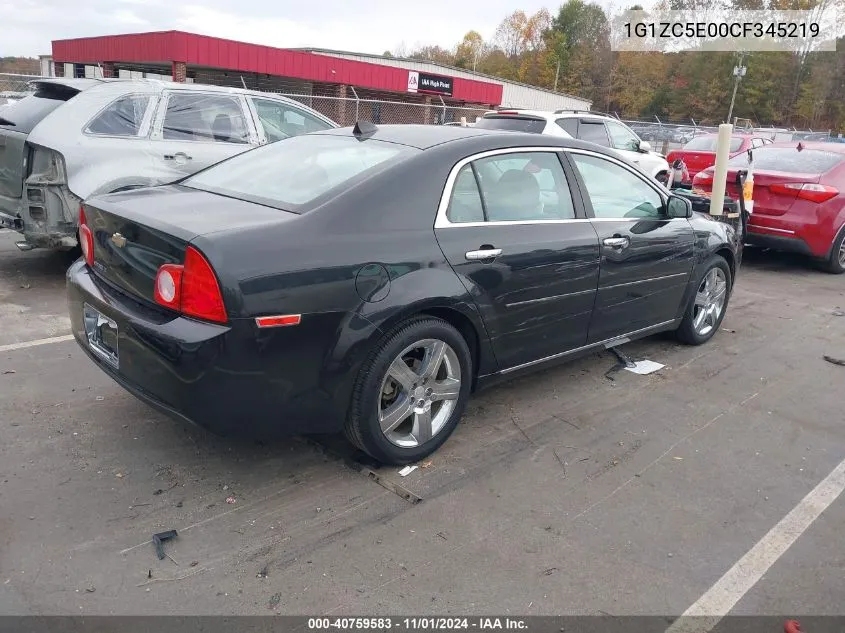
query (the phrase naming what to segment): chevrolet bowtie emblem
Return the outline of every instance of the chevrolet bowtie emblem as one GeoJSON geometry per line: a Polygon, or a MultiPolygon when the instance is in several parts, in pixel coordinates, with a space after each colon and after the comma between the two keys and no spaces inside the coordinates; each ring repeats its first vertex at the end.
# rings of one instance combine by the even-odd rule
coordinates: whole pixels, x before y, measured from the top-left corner
{"type": "Polygon", "coordinates": [[[127,239],[119,233],[114,233],[110,238],[114,245],[119,248],[123,248],[126,245],[127,239]]]}

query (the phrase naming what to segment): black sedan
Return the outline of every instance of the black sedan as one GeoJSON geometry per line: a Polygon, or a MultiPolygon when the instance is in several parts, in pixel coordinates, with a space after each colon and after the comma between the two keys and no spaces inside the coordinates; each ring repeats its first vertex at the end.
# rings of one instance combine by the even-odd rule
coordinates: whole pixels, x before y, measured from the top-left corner
{"type": "Polygon", "coordinates": [[[81,259],[67,271],[69,306],[75,337],[92,360],[127,390],[158,409],[220,433],[297,434],[344,432],[353,443],[384,463],[414,462],[436,450],[457,426],[471,392],[511,376],[662,331],[674,331],[686,344],[703,344],[720,328],[741,259],[741,245],[732,226],[692,212],[688,202],[658,185],[634,165],[596,145],[569,139],[450,126],[376,126],[365,124],[292,138],[233,157],[172,185],[111,194],[86,201],[80,212],[81,259]]]}

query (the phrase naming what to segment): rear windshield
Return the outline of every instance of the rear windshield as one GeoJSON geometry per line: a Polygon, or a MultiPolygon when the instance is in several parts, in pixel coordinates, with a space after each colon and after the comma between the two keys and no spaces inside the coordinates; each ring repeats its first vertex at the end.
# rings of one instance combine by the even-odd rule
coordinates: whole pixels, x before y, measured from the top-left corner
{"type": "Polygon", "coordinates": [[[39,87],[35,93],[17,101],[5,105],[0,111],[0,127],[6,127],[29,135],[36,125],[63,103],[78,94],[77,90],[64,87],[58,89],[50,84],[46,84],[39,87]]]}
{"type": "Polygon", "coordinates": [[[546,121],[542,119],[523,117],[509,116],[486,116],[477,121],[475,125],[476,128],[505,130],[535,133],[542,133],[546,126],[546,121]]]}
{"type": "MultiPolygon", "coordinates": [[[[712,136],[701,136],[694,138],[686,144],[682,149],[692,151],[712,152],[716,152],[716,145],[718,138],[717,134],[712,136]]],[[[744,140],[740,137],[732,137],[731,140],[729,150],[732,153],[738,151],[741,147],[744,140]]]]}
{"type": "MultiPolygon", "coordinates": [[[[833,168],[845,158],[845,154],[823,150],[807,149],[800,151],[795,147],[766,147],[753,150],[753,165],[755,170],[764,170],[791,173],[818,174],[825,173],[833,168]]],[[[728,166],[742,168],[748,165],[747,153],[743,153],[729,160],[728,166]]]]}
{"type": "Polygon", "coordinates": [[[185,179],[180,183],[186,186],[275,208],[300,213],[307,211],[311,203],[321,197],[381,170],[401,159],[421,151],[412,147],[370,139],[361,141],[354,137],[326,135],[316,133],[292,137],[240,154],[185,179]]]}

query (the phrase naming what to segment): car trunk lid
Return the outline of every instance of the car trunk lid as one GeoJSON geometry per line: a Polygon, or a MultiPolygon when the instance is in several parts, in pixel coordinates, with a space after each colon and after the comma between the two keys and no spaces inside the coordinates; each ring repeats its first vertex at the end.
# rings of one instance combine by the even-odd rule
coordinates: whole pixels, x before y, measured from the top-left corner
{"type": "Polygon", "coordinates": [[[153,303],[155,279],[161,264],[182,264],[187,246],[199,236],[246,230],[296,218],[296,214],[178,185],[141,189],[99,197],[85,203],[84,208],[87,224],[92,231],[94,244],[94,270],[97,276],[142,301],[153,303]]]}
{"type": "Polygon", "coordinates": [[[29,161],[27,139],[36,125],[64,103],[72,98],[82,90],[82,86],[46,81],[38,81],[33,84],[34,92],[19,101],[5,106],[0,112],[0,196],[19,199],[22,195],[24,180],[27,176],[27,170],[29,161]]]}

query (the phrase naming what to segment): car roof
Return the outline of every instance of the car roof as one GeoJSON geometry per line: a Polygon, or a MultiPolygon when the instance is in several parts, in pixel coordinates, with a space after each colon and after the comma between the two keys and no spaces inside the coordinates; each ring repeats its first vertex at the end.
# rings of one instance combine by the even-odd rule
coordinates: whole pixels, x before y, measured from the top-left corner
{"type": "Polygon", "coordinates": [[[833,142],[813,141],[806,141],[802,140],[800,141],[778,142],[767,145],[766,148],[794,148],[797,152],[799,144],[804,149],[825,151],[842,154],[845,154],[845,144],[833,142]]]}
{"type": "Polygon", "coordinates": [[[289,102],[294,101],[277,94],[235,87],[210,85],[209,84],[183,83],[158,79],[138,78],[74,78],[46,77],[33,80],[29,84],[53,84],[75,88],[81,91],[101,85],[108,84],[119,84],[131,89],[143,86],[169,90],[190,91],[201,90],[205,92],[213,92],[235,94],[247,94],[269,98],[273,98],[289,102]]]}
{"type": "MultiPolygon", "coordinates": [[[[376,130],[372,134],[361,136],[363,140],[370,138],[386,142],[404,145],[424,150],[454,142],[488,139],[491,149],[495,146],[508,147],[555,147],[579,149],[586,149],[618,159],[616,154],[600,146],[568,137],[547,135],[516,131],[440,125],[412,124],[387,124],[376,126],[376,130]]],[[[354,136],[354,130],[352,126],[310,133],[314,135],[354,136]]]]}
{"type": "Polygon", "coordinates": [[[531,116],[549,119],[568,118],[585,118],[608,119],[619,121],[616,118],[606,114],[598,112],[567,109],[552,111],[515,108],[502,108],[499,110],[486,112],[483,117],[494,117],[498,115],[508,116],[521,115],[531,116]]]}

